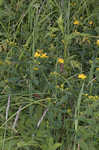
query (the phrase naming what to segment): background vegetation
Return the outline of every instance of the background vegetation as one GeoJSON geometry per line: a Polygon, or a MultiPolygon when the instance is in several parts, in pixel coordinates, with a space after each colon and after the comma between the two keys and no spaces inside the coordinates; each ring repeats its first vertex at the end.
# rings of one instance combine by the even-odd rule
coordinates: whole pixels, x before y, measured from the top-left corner
{"type": "Polygon", "coordinates": [[[75,150],[98,150],[99,146],[99,0],[0,0],[0,149],[3,150],[75,150]]]}

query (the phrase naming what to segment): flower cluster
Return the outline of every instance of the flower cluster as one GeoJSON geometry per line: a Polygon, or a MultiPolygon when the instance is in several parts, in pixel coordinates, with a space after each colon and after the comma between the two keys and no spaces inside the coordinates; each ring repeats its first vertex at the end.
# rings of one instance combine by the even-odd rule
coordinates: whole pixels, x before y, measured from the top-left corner
{"type": "Polygon", "coordinates": [[[94,24],[92,20],[88,22],[90,23],[88,24],[93,25],[94,24]]]}
{"type": "Polygon", "coordinates": [[[95,95],[97,96],[87,95],[89,94],[82,94],[90,100],[95,101],[99,100],[99,96],[95,95]]]}
{"type": "Polygon", "coordinates": [[[94,101],[99,100],[99,96],[88,96],[89,99],[94,100],[94,101]]]}
{"type": "Polygon", "coordinates": [[[75,25],[79,25],[80,24],[78,20],[76,20],[72,23],[75,25]]]}
{"type": "Polygon", "coordinates": [[[64,63],[64,59],[62,58],[58,58],[58,63],[63,64],[64,63]]]}
{"type": "Polygon", "coordinates": [[[87,78],[88,77],[84,74],[80,74],[79,73],[78,78],[83,80],[87,78]]]}
{"type": "Polygon", "coordinates": [[[48,58],[47,53],[43,53],[43,50],[37,50],[34,55],[35,58],[48,58]]]}

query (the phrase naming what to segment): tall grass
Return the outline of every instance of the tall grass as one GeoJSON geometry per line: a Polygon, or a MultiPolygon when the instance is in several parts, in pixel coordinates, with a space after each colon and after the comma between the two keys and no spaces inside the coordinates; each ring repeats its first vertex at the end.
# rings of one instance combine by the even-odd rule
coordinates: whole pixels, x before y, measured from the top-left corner
{"type": "Polygon", "coordinates": [[[99,7],[98,9],[99,4],[98,0],[30,0],[16,0],[12,1],[8,0],[0,0],[0,75],[0,148],[2,150],[47,150],[91,150],[98,150],[99,144],[99,129],[98,125],[99,121],[99,109],[98,111],[99,103],[99,49],[99,7]]]}

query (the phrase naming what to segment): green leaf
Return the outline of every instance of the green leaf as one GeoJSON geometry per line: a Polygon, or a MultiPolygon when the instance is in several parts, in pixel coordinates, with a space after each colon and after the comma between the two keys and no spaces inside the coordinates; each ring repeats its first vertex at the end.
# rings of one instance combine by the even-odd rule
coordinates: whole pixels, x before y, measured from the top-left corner
{"type": "Polygon", "coordinates": [[[60,143],[55,143],[52,148],[51,150],[55,150],[59,147],[63,145],[60,143]]]}
{"type": "Polygon", "coordinates": [[[64,33],[63,23],[62,14],[61,14],[57,21],[59,27],[62,33],[64,33]]]}
{"type": "Polygon", "coordinates": [[[80,140],[80,143],[79,143],[82,150],[89,150],[88,145],[82,140],[80,140]]]}

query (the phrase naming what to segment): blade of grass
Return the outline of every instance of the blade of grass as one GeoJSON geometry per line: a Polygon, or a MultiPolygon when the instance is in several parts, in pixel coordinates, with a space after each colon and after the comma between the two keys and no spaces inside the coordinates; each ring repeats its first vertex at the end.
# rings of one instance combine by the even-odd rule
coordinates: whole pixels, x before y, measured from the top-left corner
{"type": "Polygon", "coordinates": [[[76,143],[77,137],[76,136],[78,128],[78,122],[79,120],[78,119],[80,111],[80,106],[83,93],[84,87],[84,83],[83,81],[82,87],[79,94],[77,102],[77,105],[75,109],[75,123],[74,121],[75,127],[75,135],[74,146],[74,150],[76,150],[76,143]]]}

